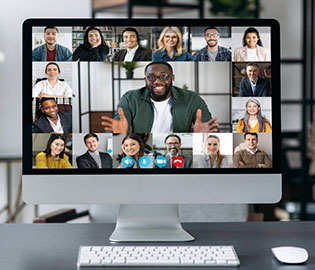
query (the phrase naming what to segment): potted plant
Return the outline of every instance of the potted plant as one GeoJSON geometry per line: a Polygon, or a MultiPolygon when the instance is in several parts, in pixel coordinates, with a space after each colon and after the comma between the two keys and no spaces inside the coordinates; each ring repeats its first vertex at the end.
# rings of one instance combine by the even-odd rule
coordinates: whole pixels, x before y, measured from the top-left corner
{"type": "Polygon", "coordinates": [[[134,70],[139,67],[141,66],[137,63],[139,62],[118,62],[118,65],[126,70],[126,75],[127,79],[131,79],[133,78],[134,70]]]}

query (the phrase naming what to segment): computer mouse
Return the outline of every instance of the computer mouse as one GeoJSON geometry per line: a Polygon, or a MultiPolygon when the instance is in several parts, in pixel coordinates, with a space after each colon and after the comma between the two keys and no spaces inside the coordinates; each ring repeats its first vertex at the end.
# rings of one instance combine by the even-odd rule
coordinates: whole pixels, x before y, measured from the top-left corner
{"type": "Polygon", "coordinates": [[[282,247],[276,247],[271,249],[272,252],[276,259],[281,262],[287,264],[300,264],[306,262],[308,258],[308,252],[303,248],[288,246],[284,246],[282,247]]]}

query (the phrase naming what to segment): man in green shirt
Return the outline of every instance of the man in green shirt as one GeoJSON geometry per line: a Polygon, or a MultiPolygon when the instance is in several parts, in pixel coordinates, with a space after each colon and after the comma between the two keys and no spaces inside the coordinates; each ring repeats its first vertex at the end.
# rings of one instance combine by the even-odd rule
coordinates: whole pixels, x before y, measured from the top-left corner
{"type": "Polygon", "coordinates": [[[206,104],[202,98],[194,92],[175,87],[172,83],[175,78],[171,65],[165,62],[150,62],[145,69],[145,79],[146,86],[136,90],[129,91],[123,95],[118,104],[118,109],[113,118],[102,116],[102,124],[105,130],[115,133],[125,133],[129,132],[138,133],[155,133],[190,132],[201,132],[205,133],[212,132],[217,132],[218,128],[217,118],[212,118],[206,104]]]}

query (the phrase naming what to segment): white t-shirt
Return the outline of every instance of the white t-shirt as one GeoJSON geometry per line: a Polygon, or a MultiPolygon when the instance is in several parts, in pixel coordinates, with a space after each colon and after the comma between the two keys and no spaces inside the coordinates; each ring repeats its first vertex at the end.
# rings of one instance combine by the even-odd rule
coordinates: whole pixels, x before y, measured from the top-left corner
{"type": "Polygon", "coordinates": [[[247,61],[258,61],[257,50],[256,48],[252,49],[248,48],[247,49],[248,58],[247,61]]]}
{"type": "Polygon", "coordinates": [[[169,133],[173,132],[173,117],[171,113],[171,106],[170,102],[171,100],[170,98],[166,100],[158,102],[151,99],[154,105],[154,119],[151,131],[151,133],[169,133]]]}
{"type": "Polygon", "coordinates": [[[58,80],[58,81],[54,87],[52,87],[48,80],[47,78],[47,80],[43,80],[39,82],[36,84],[35,85],[33,89],[33,97],[39,97],[40,94],[46,94],[54,96],[64,96],[68,98],[72,97],[72,90],[68,84],[64,81],[62,81],[58,80]]]}

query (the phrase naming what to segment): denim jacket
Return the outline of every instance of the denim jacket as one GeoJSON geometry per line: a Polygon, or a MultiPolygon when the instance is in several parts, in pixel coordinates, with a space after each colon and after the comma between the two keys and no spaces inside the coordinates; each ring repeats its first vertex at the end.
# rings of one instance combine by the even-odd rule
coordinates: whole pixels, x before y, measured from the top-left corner
{"type": "MultiPolygon", "coordinates": [[[[231,61],[231,53],[228,49],[224,47],[218,46],[218,52],[215,61],[231,61]]],[[[208,53],[208,49],[207,46],[197,51],[192,57],[192,61],[210,61],[208,53]]]]}
{"type": "MultiPolygon", "coordinates": [[[[192,132],[192,126],[195,122],[196,118],[197,109],[202,109],[202,122],[210,121],[212,117],[204,100],[199,95],[192,91],[186,90],[173,86],[171,92],[171,111],[173,118],[173,132],[192,132]]],[[[149,90],[145,87],[138,89],[129,91],[123,95],[119,102],[117,108],[121,107],[128,122],[128,132],[141,133],[150,133],[151,131],[154,119],[154,105],[150,99],[149,90]]],[[[114,115],[114,119],[119,120],[118,109],[114,115]]]]}
{"type": "MultiPolygon", "coordinates": [[[[56,48],[55,61],[72,61],[72,54],[70,50],[62,45],[56,44],[56,48]]],[[[46,44],[44,44],[36,48],[32,51],[32,61],[46,61],[47,53],[47,49],[46,44]]]]}

